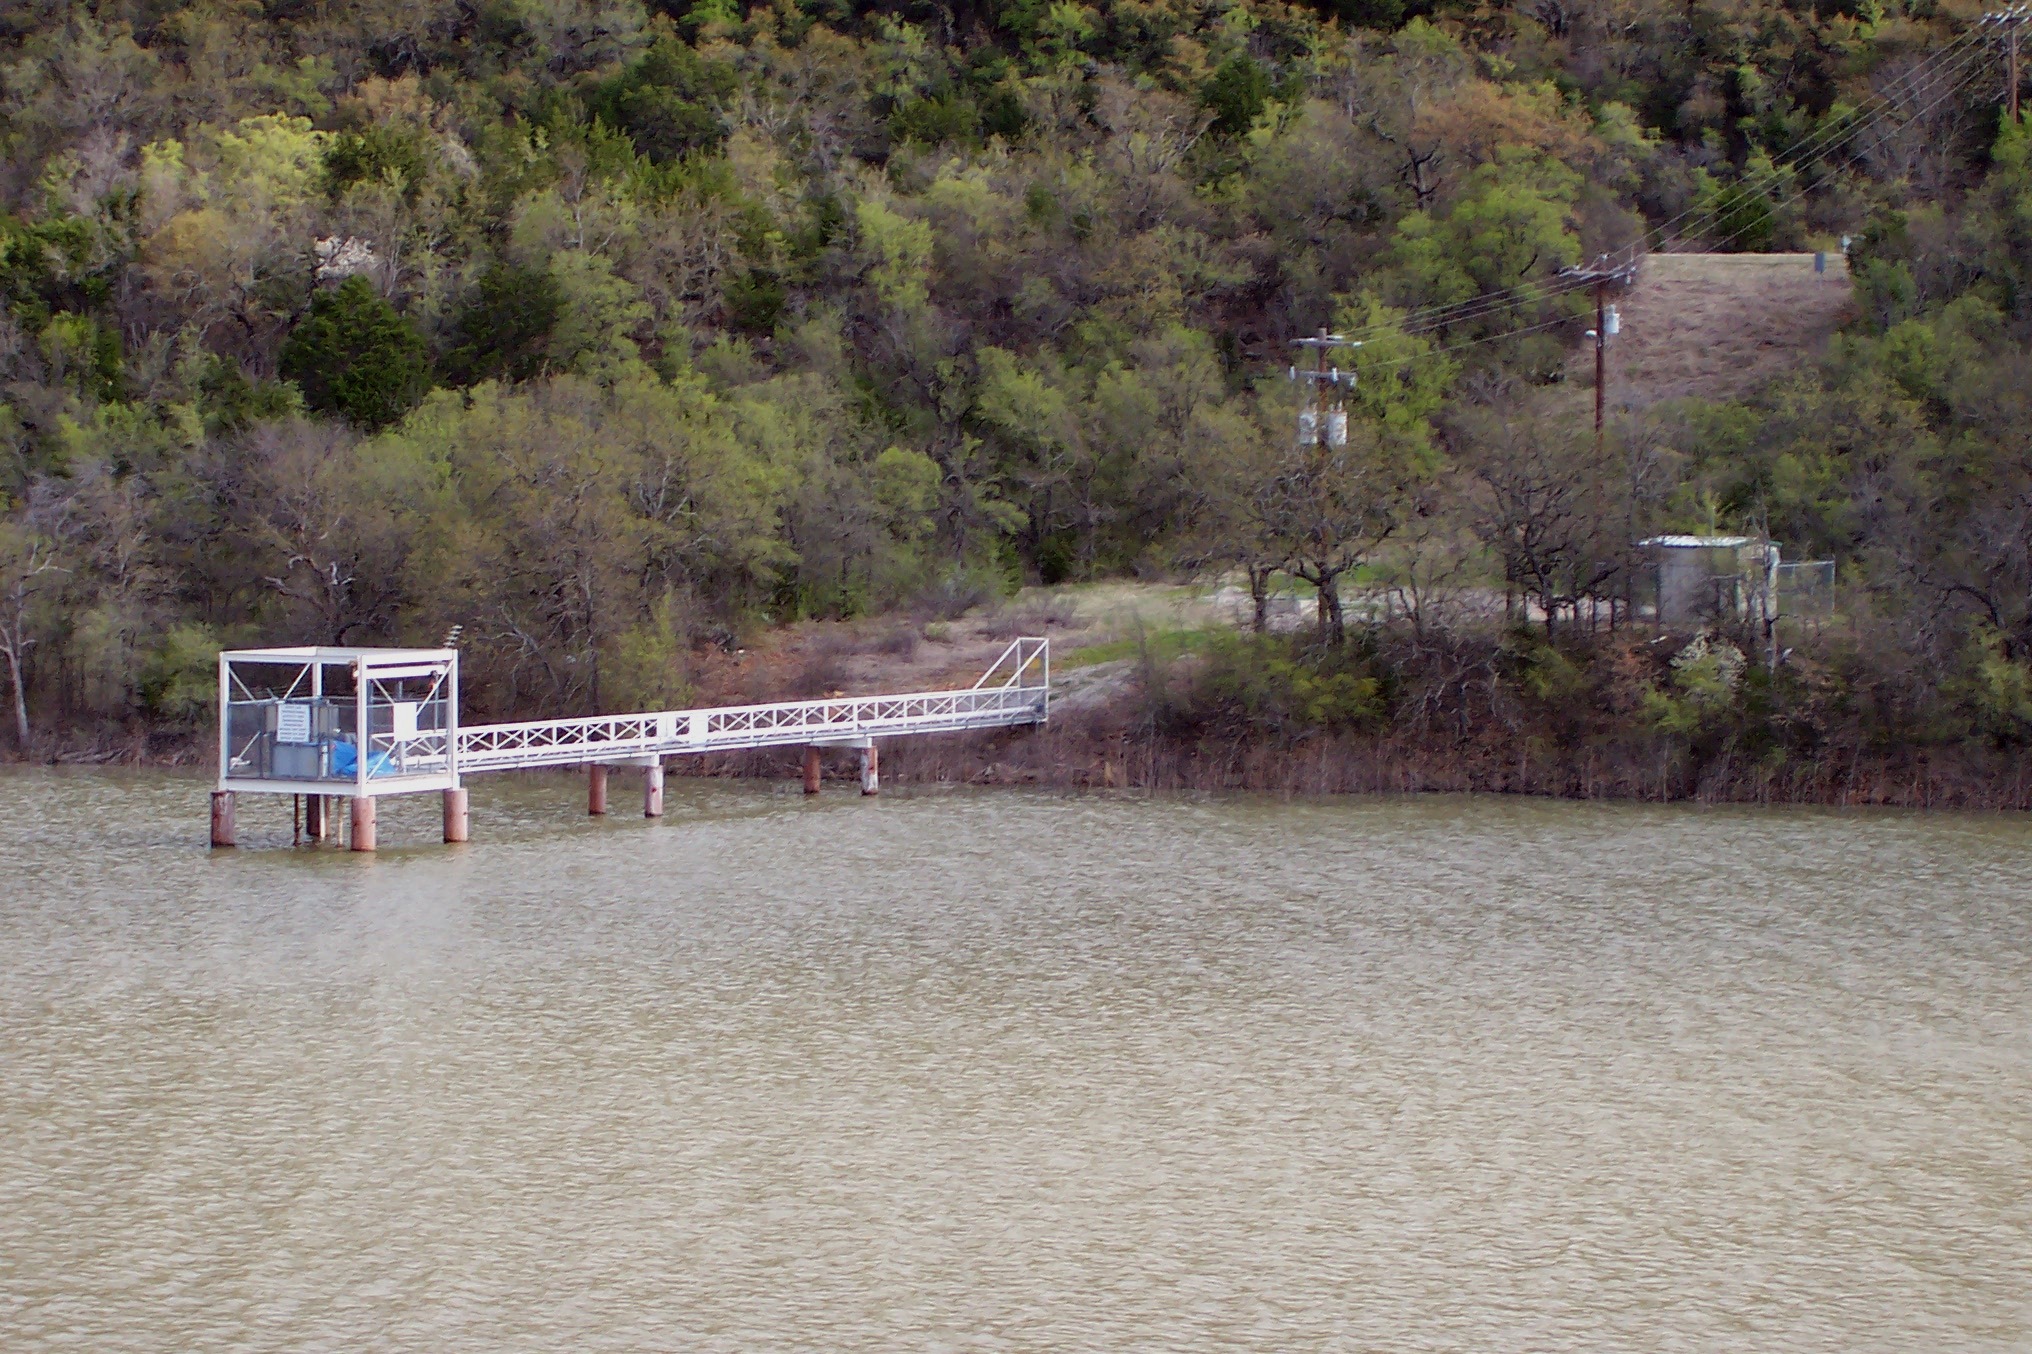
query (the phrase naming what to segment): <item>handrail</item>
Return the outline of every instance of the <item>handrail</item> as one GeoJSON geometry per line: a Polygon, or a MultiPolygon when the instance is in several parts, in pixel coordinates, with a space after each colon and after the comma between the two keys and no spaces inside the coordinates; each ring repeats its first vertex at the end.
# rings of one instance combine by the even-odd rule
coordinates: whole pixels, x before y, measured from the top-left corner
{"type": "Polygon", "coordinates": [[[666,755],[1043,723],[1049,714],[1049,639],[1024,637],[1013,640],[973,687],[902,694],[850,697],[467,726],[457,732],[457,762],[460,773],[658,757],[666,755]]]}
{"type": "Polygon", "coordinates": [[[1023,686],[1026,672],[1041,660],[1045,665],[1042,670],[1042,684],[1048,686],[1048,638],[1020,637],[1012,641],[974,684],[972,689],[982,689],[988,685],[1005,663],[1012,663],[1012,672],[1003,682],[1003,686],[1023,686]]]}

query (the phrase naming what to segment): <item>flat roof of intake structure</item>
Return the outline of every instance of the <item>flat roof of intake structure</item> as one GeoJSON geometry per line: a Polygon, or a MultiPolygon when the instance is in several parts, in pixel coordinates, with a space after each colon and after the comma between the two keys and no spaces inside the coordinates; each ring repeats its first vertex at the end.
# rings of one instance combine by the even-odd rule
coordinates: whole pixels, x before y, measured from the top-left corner
{"type": "Polygon", "coordinates": [[[1639,541],[1638,546],[1653,546],[1669,548],[1735,548],[1758,543],[1757,537],[1733,536],[1662,535],[1639,541]]]}
{"type": "Polygon", "coordinates": [[[452,649],[425,649],[323,646],[224,651],[221,656],[229,661],[281,663],[346,663],[364,662],[370,665],[450,662],[456,658],[457,651],[452,649]]]}

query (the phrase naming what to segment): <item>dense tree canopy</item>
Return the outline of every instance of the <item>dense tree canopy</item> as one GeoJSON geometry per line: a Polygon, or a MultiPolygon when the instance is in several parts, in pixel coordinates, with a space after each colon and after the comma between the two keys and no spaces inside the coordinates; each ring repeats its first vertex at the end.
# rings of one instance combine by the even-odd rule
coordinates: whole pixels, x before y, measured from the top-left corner
{"type": "Polygon", "coordinates": [[[1625,588],[1637,532],[1711,525],[1759,528],[1840,563],[1910,660],[1912,709],[1983,709],[1990,730],[2032,731],[2032,455],[2021,414],[2032,312],[2032,135],[1999,120],[1961,24],[1933,6],[1438,4],[1373,0],[964,5],[565,3],[495,6],[351,0],[251,8],[217,0],[45,0],[0,17],[0,636],[15,692],[73,719],[187,716],[190,666],[214,642],[428,637],[463,623],[479,702],[578,710],[660,691],[678,654],[760,619],[879,610],[960,578],[996,585],[1193,567],[1308,579],[1333,637],[1345,630],[1340,595],[1443,548],[1493,588],[1530,594],[1551,617],[1625,588]],[[1692,407],[1615,428],[1604,450],[1540,399],[1587,321],[1560,269],[1673,238],[1716,249],[1824,247],[1854,236],[1859,314],[1826,361],[1746,405],[1692,407]],[[1363,339],[1333,359],[1358,371],[1349,438],[1323,459],[1297,451],[1287,343],[1328,324],[1363,339]]]}

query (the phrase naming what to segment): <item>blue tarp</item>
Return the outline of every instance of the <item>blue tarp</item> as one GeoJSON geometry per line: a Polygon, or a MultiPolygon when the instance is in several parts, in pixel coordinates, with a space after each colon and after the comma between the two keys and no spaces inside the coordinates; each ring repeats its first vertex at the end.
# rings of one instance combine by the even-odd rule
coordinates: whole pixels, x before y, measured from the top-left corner
{"type": "MultiPolygon", "coordinates": [[[[333,777],[352,778],[357,771],[357,751],[351,741],[340,741],[332,744],[330,751],[330,772],[333,777]]],[[[368,769],[369,779],[390,774],[395,770],[388,752],[380,752],[370,758],[368,769]]]]}

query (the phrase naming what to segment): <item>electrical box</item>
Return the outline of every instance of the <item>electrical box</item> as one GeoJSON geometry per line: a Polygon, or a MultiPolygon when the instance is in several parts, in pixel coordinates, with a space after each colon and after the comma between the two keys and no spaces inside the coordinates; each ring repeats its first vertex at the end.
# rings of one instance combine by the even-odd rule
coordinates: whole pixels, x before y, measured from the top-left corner
{"type": "Polygon", "coordinates": [[[271,751],[270,774],[277,779],[308,781],[323,778],[322,747],[310,744],[301,745],[279,742],[271,751]]]}

